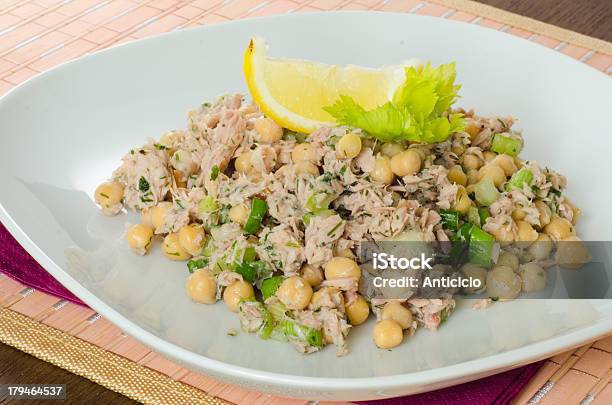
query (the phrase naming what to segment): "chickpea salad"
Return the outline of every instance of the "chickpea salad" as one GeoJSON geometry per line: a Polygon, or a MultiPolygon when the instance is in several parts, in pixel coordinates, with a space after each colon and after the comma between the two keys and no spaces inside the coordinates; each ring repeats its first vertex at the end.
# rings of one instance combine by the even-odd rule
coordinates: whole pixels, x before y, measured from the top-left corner
{"type": "Polygon", "coordinates": [[[126,241],[135,254],[146,255],[154,243],[160,242],[166,259],[186,262],[186,294],[196,303],[212,305],[222,300],[229,310],[237,314],[242,329],[266,339],[288,342],[301,352],[311,353],[333,344],[339,356],[346,353],[349,332],[373,316],[376,320],[372,333],[374,344],[383,349],[395,348],[420,329],[435,330],[450,317],[456,304],[452,294],[441,298],[371,299],[364,293],[360,254],[360,242],[399,239],[408,232],[417,233],[421,240],[434,243],[461,240],[500,242],[502,252],[481,251],[478,258],[453,270],[482,280],[489,299],[478,304],[482,307],[495,300],[516,298],[522,291],[543,290],[550,254],[559,240],[579,241],[574,227],[581,213],[564,195],[567,178],[549,168],[519,157],[524,141],[521,131],[513,129],[514,117],[479,117],[475,112],[453,107],[459,90],[453,64],[437,66],[423,65],[406,68],[406,79],[390,102],[368,111],[348,96],[341,96],[335,104],[324,107],[336,124],[322,126],[307,134],[282,126],[257,104],[248,102],[242,94],[225,95],[188,113],[186,129],[171,131],[127,152],[109,180],[95,190],[95,200],[105,215],[117,215],[125,209],[141,213],[141,223],[127,227],[126,241]],[[521,254],[505,246],[512,242],[522,242],[521,254]]]}

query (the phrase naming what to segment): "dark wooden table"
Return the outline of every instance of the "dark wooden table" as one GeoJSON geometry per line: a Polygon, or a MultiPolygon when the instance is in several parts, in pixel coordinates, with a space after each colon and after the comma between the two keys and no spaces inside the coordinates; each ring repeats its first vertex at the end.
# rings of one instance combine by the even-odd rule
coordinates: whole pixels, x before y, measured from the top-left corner
{"type": "MultiPolygon", "coordinates": [[[[480,0],[480,2],[530,17],[545,22],[609,41],[612,41],[612,11],[611,0],[480,0]]],[[[129,404],[135,402],[104,388],[90,381],[72,374],[5,345],[0,344],[0,384],[15,383],[29,383],[66,384],[69,403],[116,404],[129,404]]],[[[0,404],[24,404],[26,401],[8,401],[0,399],[0,404]]],[[[35,401],[38,405],[43,401],[35,401]]]]}

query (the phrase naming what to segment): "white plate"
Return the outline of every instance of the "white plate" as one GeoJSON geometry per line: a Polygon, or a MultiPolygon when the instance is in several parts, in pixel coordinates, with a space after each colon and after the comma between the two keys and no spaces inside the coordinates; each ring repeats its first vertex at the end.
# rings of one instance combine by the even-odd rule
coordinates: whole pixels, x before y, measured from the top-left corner
{"type": "Polygon", "coordinates": [[[251,34],[269,39],[272,54],[337,63],[350,63],[373,66],[396,63],[414,56],[437,63],[457,60],[459,82],[463,83],[461,106],[474,107],[482,114],[516,115],[526,135],[526,155],[569,175],[569,194],[585,214],[578,231],[588,240],[612,240],[610,171],[612,80],[595,70],[541,46],[493,30],[440,19],[401,14],[357,13],[322,13],[254,19],[172,33],[114,48],[67,64],[26,82],[0,100],[0,219],[25,248],[56,278],[110,321],[155,350],[187,366],[228,382],[273,393],[308,398],[359,400],[409,394],[459,383],[525,364],[612,331],[612,301],[517,301],[476,312],[463,305],[437,333],[421,331],[395,351],[378,351],[370,341],[371,326],[358,327],[350,337],[351,354],[337,360],[333,347],[305,358],[286,344],[263,341],[252,335],[226,336],[227,329],[238,328],[238,319],[221,305],[207,306],[192,304],[182,291],[186,272],[184,264],[168,263],[157,250],[143,259],[130,253],[121,237],[125,220],[136,220],[134,216],[101,217],[91,198],[96,185],[108,177],[125,151],[164,131],[185,126],[185,111],[224,92],[246,91],[241,72],[242,53],[251,34]]]}

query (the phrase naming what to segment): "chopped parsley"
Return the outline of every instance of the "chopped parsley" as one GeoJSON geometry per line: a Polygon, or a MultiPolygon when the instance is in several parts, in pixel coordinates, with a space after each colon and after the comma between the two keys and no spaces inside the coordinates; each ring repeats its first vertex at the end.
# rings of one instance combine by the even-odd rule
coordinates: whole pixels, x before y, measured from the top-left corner
{"type": "Polygon", "coordinates": [[[159,143],[155,143],[154,146],[156,149],[160,150],[164,150],[168,149],[168,147],[164,145],[159,143]]]}
{"type": "Polygon", "coordinates": [[[210,178],[212,181],[216,180],[220,172],[220,168],[216,165],[214,165],[211,170],[210,178]]]}
{"type": "Polygon", "coordinates": [[[141,176],[138,183],[138,190],[144,193],[150,190],[150,185],[148,181],[142,176],[141,176]]]}

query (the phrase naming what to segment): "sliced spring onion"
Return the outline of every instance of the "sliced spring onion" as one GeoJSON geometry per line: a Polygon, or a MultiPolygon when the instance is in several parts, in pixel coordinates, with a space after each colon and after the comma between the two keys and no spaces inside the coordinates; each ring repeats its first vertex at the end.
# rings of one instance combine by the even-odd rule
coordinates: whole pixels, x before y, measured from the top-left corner
{"type": "Polygon", "coordinates": [[[531,170],[522,167],[522,169],[514,173],[511,178],[506,185],[506,190],[509,191],[513,189],[522,189],[525,184],[529,186],[533,183],[534,176],[531,170]]]}
{"type": "Polygon", "coordinates": [[[208,258],[201,258],[199,259],[192,259],[187,262],[187,266],[189,273],[192,273],[197,270],[205,267],[208,266],[209,262],[208,258]]]}
{"type": "Polygon", "coordinates": [[[260,228],[268,207],[266,201],[256,198],[254,198],[251,203],[251,210],[248,218],[244,226],[244,231],[248,234],[253,234],[257,232],[260,228]]]}
{"type": "Polygon", "coordinates": [[[329,204],[333,201],[334,197],[328,193],[324,192],[316,192],[310,196],[305,204],[305,208],[310,212],[317,214],[323,211],[328,210],[329,204]]]}
{"type": "Polygon", "coordinates": [[[492,261],[494,244],[495,244],[495,238],[491,235],[479,228],[480,227],[473,226],[470,233],[470,242],[468,250],[468,255],[470,262],[487,267],[491,265],[492,261]]]}
{"type": "Polygon", "coordinates": [[[276,302],[278,303],[271,304],[266,306],[268,311],[270,312],[273,317],[275,321],[282,321],[286,316],[287,308],[280,302],[276,302]]]}
{"type": "Polygon", "coordinates": [[[256,258],[257,254],[255,248],[252,246],[247,246],[242,253],[242,262],[253,262],[256,258]]]}
{"type": "Polygon", "coordinates": [[[500,154],[506,154],[512,156],[517,156],[520,152],[522,148],[522,143],[520,139],[516,139],[504,134],[496,134],[493,139],[491,146],[491,150],[500,154]]]}
{"type": "Polygon", "coordinates": [[[242,276],[244,280],[250,283],[254,283],[257,278],[257,269],[253,266],[251,262],[244,262],[235,266],[234,271],[242,276]]]}
{"type": "Polygon", "coordinates": [[[211,196],[206,196],[199,202],[198,207],[198,212],[201,213],[209,213],[214,212],[218,209],[218,205],[214,198],[211,196]]]}
{"type": "Polygon", "coordinates": [[[210,178],[212,181],[216,180],[220,172],[220,168],[216,165],[214,165],[211,170],[210,177],[210,178]]]}
{"type": "Polygon", "coordinates": [[[480,218],[480,224],[483,225],[486,223],[486,219],[490,217],[491,216],[490,213],[489,209],[486,207],[482,207],[478,209],[478,213],[480,218]]]}
{"type": "Polygon", "coordinates": [[[488,206],[497,200],[500,194],[495,185],[493,181],[490,177],[485,177],[476,184],[475,189],[475,197],[479,204],[484,206],[488,206]]]}
{"type": "Polygon", "coordinates": [[[283,276],[274,276],[267,279],[262,282],[260,290],[261,290],[264,300],[266,300],[275,294],[283,280],[283,276]]]}
{"type": "Polygon", "coordinates": [[[281,327],[284,333],[288,338],[300,341],[314,347],[323,347],[323,341],[322,330],[313,328],[302,325],[291,319],[287,319],[281,322],[281,327]]]}
{"type": "Polygon", "coordinates": [[[460,215],[458,211],[453,210],[449,209],[442,209],[439,213],[441,217],[441,221],[443,228],[455,231],[459,228],[459,219],[460,215]]]}
{"type": "Polygon", "coordinates": [[[478,208],[472,206],[471,205],[468,211],[468,222],[474,225],[479,226],[481,225],[481,219],[480,217],[478,208]]]}
{"type": "Polygon", "coordinates": [[[271,336],[275,328],[275,324],[274,319],[270,313],[263,305],[260,309],[263,318],[263,322],[258,332],[258,336],[263,339],[269,339],[271,336]]]}
{"type": "Polygon", "coordinates": [[[311,212],[306,213],[302,218],[304,225],[308,226],[312,218],[316,216],[326,218],[337,214],[336,211],[328,209],[324,209],[326,210],[322,210],[315,213],[311,212]]]}

